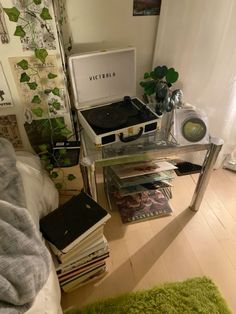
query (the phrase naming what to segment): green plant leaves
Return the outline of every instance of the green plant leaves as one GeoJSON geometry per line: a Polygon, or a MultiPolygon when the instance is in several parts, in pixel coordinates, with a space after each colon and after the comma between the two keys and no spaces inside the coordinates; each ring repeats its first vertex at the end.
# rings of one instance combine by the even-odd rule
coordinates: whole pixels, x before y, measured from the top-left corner
{"type": "Polygon", "coordinates": [[[48,146],[46,144],[42,144],[37,147],[42,151],[40,152],[47,152],[48,150],[48,146]]]}
{"type": "Polygon", "coordinates": [[[48,79],[53,79],[57,77],[57,75],[50,72],[48,75],[48,79]]]}
{"type": "Polygon", "coordinates": [[[65,127],[66,128],[64,128],[60,130],[60,134],[65,137],[67,137],[73,133],[69,130],[69,129],[65,127]]]}
{"type": "Polygon", "coordinates": [[[50,91],[55,95],[60,97],[60,92],[59,88],[56,87],[52,90],[50,91]]]}
{"type": "Polygon", "coordinates": [[[4,12],[8,15],[9,20],[13,22],[17,22],[20,15],[20,11],[15,7],[11,7],[13,8],[3,8],[4,12]]]}
{"type": "Polygon", "coordinates": [[[61,106],[61,104],[57,101],[55,101],[52,103],[51,104],[56,110],[60,110],[61,106]]]}
{"type": "Polygon", "coordinates": [[[67,128],[64,128],[60,130],[60,134],[63,136],[68,137],[70,135],[71,135],[72,132],[67,128]]]}
{"type": "Polygon", "coordinates": [[[48,53],[46,49],[40,49],[36,48],[35,51],[35,57],[41,61],[43,63],[45,63],[46,58],[48,55],[48,53]]]}
{"type": "Polygon", "coordinates": [[[43,155],[42,156],[41,154],[40,159],[44,161],[48,161],[49,160],[49,156],[46,154],[43,155]]]}
{"type": "Polygon", "coordinates": [[[170,68],[170,70],[169,68],[166,74],[166,80],[168,84],[172,84],[172,83],[176,82],[179,76],[178,72],[176,72],[174,68],[170,68]]]}
{"type": "Polygon", "coordinates": [[[147,95],[151,95],[155,93],[156,87],[156,82],[153,80],[149,80],[151,81],[141,81],[140,84],[144,89],[144,91],[147,95]]]}
{"type": "Polygon", "coordinates": [[[54,171],[50,174],[51,178],[55,178],[54,179],[58,177],[59,176],[57,172],[55,171],[54,171]]]}
{"type": "Polygon", "coordinates": [[[77,178],[72,174],[68,174],[67,178],[70,182],[71,181],[75,179],[77,178]]]}
{"type": "Polygon", "coordinates": [[[48,94],[47,95],[51,93],[52,90],[50,89],[45,89],[44,92],[44,94],[48,94]]]}
{"type": "Polygon", "coordinates": [[[38,85],[36,82],[28,82],[27,84],[31,90],[36,90],[38,85]]]}
{"type": "Polygon", "coordinates": [[[30,77],[28,76],[26,72],[24,72],[21,74],[20,81],[21,83],[28,82],[30,81],[30,77]]]}
{"type": "Polygon", "coordinates": [[[42,3],[42,0],[33,0],[34,4],[39,5],[42,3]]]}
{"type": "Polygon", "coordinates": [[[31,103],[38,104],[42,103],[41,102],[41,98],[37,95],[34,95],[31,101],[31,103]]]}
{"type": "Polygon", "coordinates": [[[55,183],[55,187],[58,189],[62,189],[62,184],[60,183],[55,183]]]}
{"type": "Polygon", "coordinates": [[[28,61],[24,59],[21,60],[21,61],[16,64],[22,69],[25,70],[29,69],[28,68],[28,61]]]}
{"type": "Polygon", "coordinates": [[[150,77],[150,73],[149,72],[145,72],[144,75],[144,79],[146,79],[150,77]]]}
{"type": "Polygon", "coordinates": [[[66,154],[67,150],[68,149],[64,148],[59,150],[59,154],[60,156],[64,156],[66,154]]]}
{"type": "Polygon", "coordinates": [[[43,115],[43,109],[39,107],[35,108],[31,109],[31,110],[33,113],[34,114],[38,117],[42,117],[43,115]]]}
{"type": "Polygon", "coordinates": [[[22,27],[23,26],[16,26],[15,33],[14,31],[14,36],[18,36],[22,38],[25,37],[26,33],[22,27]]]}
{"type": "Polygon", "coordinates": [[[63,162],[64,166],[70,166],[71,164],[71,163],[70,159],[66,158],[66,160],[65,158],[63,162]]]}
{"type": "Polygon", "coordinates": [[[45,8],[45,6],[42,10],[41,15],[40,13],[40,17],[44,20],[51,20],[52,18],[49,12],[48,8],[45,8]]]}
{"type": "Polygon", "coordinates": [[[154,70],[155,76],[159,79],[161,79],[165,77],[167,73],[168,69],[166,66],[157,66],[154,70]]]}
{"type": "Polygon", "coordinates": [[[54,167],[53,164],[49,163],[46,167],[46,170],[51,171],[55,168],[54,167]]]}

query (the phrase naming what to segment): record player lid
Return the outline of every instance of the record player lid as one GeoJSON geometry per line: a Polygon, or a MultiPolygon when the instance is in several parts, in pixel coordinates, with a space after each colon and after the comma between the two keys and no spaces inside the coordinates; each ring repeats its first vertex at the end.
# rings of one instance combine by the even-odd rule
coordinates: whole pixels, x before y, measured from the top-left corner
{"type": "Polygon", "coordinates": [[[111,50],[71,55],[69,58],[69,70],[76,108],[79,109],[89,108],[95,105],[99,105],[118,100],[124,97],[124,95],[135,96],[136,92],[135,80],[136,76],[135,55],[135,48],[125,48],[127,49],[111,50]]]}

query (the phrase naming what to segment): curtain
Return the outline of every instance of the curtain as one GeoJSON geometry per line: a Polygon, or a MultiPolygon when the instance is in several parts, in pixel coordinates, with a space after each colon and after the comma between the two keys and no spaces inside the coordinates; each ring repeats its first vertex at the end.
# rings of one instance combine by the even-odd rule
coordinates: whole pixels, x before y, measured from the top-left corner
{"type": "Polygon", "coordinates": [[[236,0],[162,0],[162,5],[154,52],[153,67],[160,65],[166,65],[169,67],[174,67],[179,73],[179,78],[174,87],[183,89],[184,95],[184,101],[204,110],[207,114],[209,119],[209,128],[212,136],[221,137],[225,142],[223,150],[224,153],[229,153],[236,147],[236,0]]]}

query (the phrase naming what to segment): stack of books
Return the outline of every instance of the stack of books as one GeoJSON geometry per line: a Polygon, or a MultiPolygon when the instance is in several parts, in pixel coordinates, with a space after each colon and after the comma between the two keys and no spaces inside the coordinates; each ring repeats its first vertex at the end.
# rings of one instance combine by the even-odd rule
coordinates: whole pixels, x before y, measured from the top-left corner
{"type": "Polygon", "coordinates": [[[109,250],[107,241],[104,235],[104,225],[110,217],[110,214],[85,193],[81,192],[78,196],[75,196],[67,202],[40,220],[40,228],[44,237],[48,242],[51,249],[58,277],[61,288],[66,292],[70,292],[82,285],[100,277],[107,271],[106,260],[109,255],[109,250]]]}
{"type": "Polygon", "coordinates": [[[112,193],[114,197],[121,216],[122,222],[127,223],[169,215],[169,214],[173,213],[168,201],[172,196],[171,188],[174,171],[173,170],[177,168],[172,163],[165,161],[151,161],[146,162],[140,162],[129,164],[113,166],[109,168],[107,174],[112,187],[112,193]]]}

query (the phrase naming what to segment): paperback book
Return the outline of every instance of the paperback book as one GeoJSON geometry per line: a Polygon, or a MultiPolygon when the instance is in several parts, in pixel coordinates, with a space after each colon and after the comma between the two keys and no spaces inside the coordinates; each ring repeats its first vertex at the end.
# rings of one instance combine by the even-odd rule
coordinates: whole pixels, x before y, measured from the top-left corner
{"type": "Polygon", "coordinates": [[[67,202],[40,220],[40,228],[44,237],[58,249],[64,253],[68,252],[90,234],[105,223],[110,218],[110,214],[91,198],[88,194],[81,192],[80,194],[72,198],[67,202]]]}
{"type": "Polygon", "coordinates": [[[115,195],[116,203],[120,213],[121,218],[123,223],[128,223],[135,222],[148,219],[161,217],[164,216],[169,215],[173,212],[166,198],[160,190],[151,190],[143,192],[124,196],[115,195]]]}

